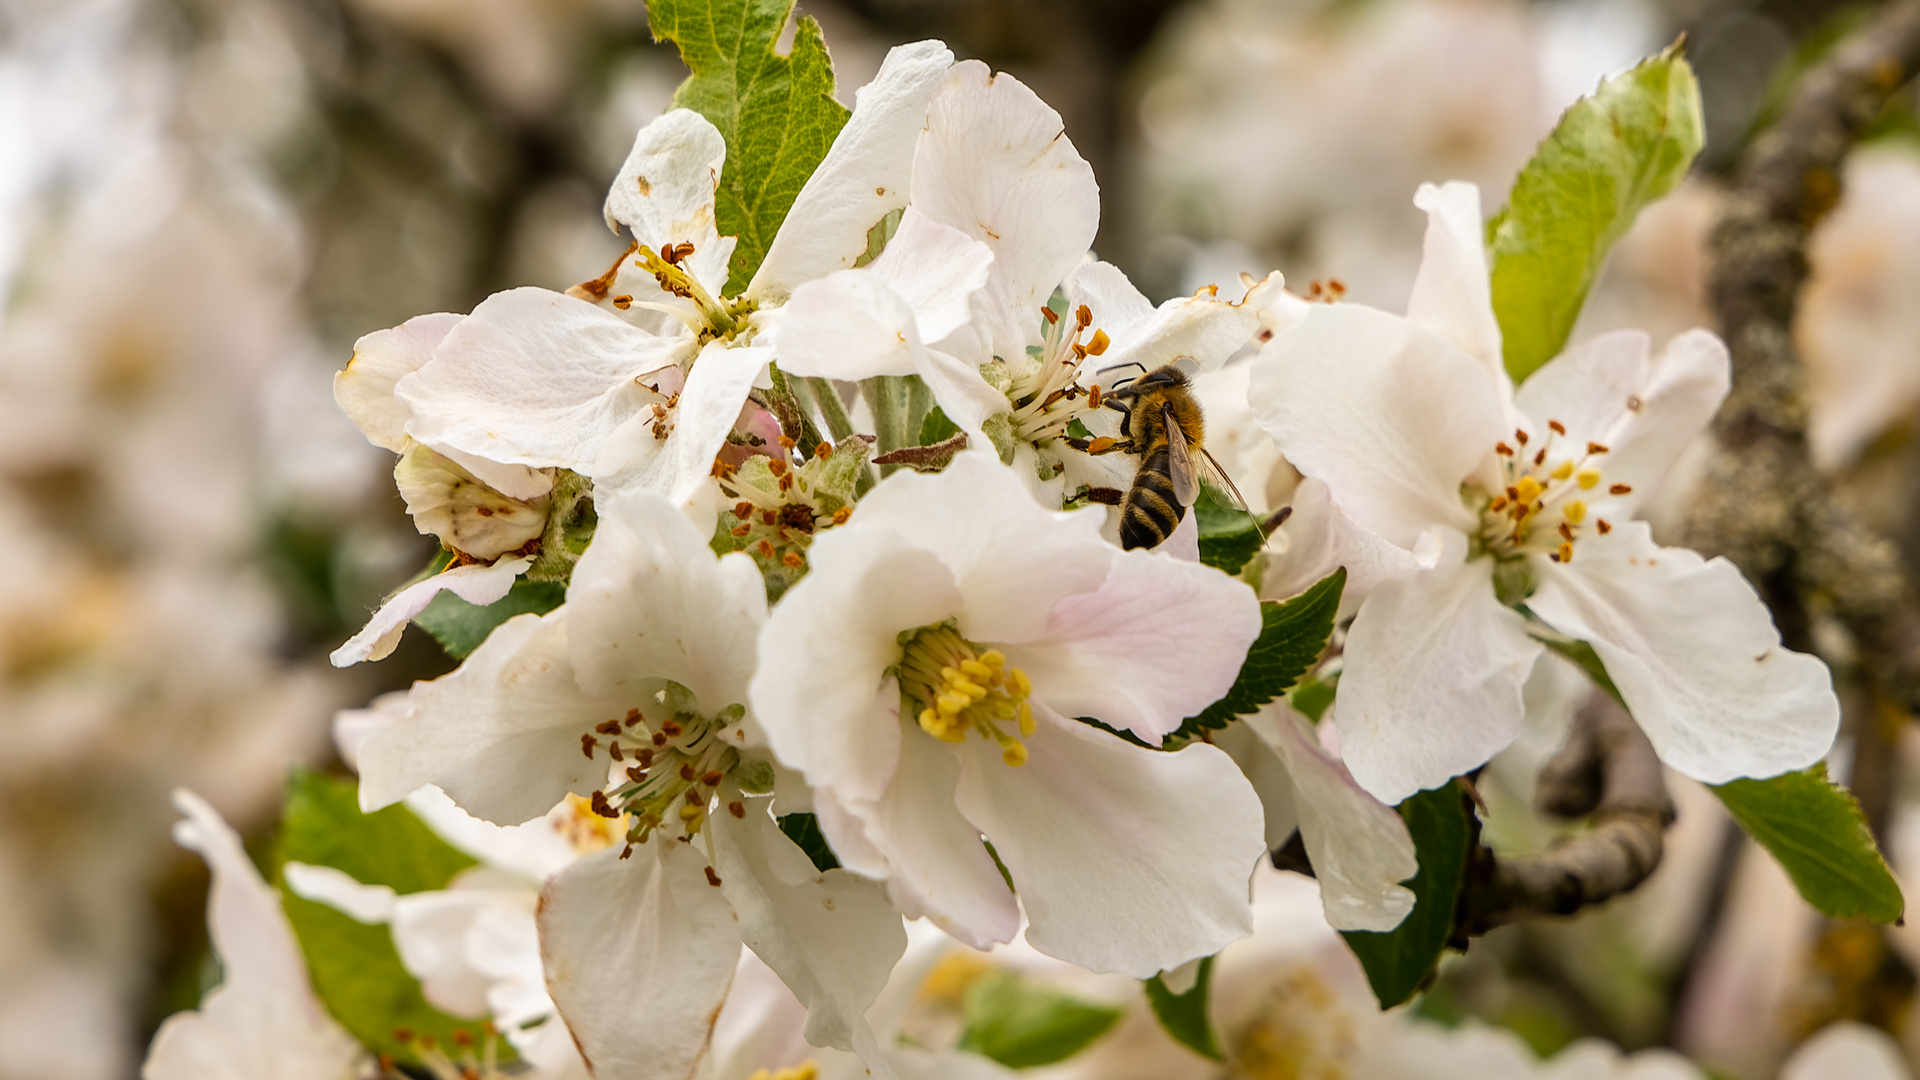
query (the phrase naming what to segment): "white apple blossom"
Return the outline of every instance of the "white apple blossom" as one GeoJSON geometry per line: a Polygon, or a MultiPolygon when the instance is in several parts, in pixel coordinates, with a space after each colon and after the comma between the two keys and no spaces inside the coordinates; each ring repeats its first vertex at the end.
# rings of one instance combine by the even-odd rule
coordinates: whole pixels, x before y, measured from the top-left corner
{"type": "Polygon", "coordinates": [[[1169,754],[1140,747],[1072,718],[1089,716],[1154,744],[1228,689],[1260,624],[1252,591],[1215,570],[1143,552],[1122,553],[1099,537],[1102,514],[1045,511],[1011,472],[980,452],[969,450],[938,475],[895,474],[865,496],[847,524],[815,542],[812,571],[782,599],[762,633],[751,702],[777,755],[808,776],[822,828],[844,866],[888,883],[896,903],[976,946],[1012,939],[1021,912],[995,858],[1020,894],[1034,947],[1094,969],[1146,976],[1209,953],[1247,932],[1246,874],[1264,850],[1258,801],[1228,757],[1204,743],[1169,754]]]}
{"type": "Polygon", "coordinates": [[[302,953],[275,890],[260,877],[237,836],[205,801],[185,789],[176,789],[172,802],[187,817],[174,825],[177,842],[203,855],[212,873],[208,920],[212,943],[226,973],[223,983],[208,993],[199,1010],[175,1014],[159,1027],[142,1070],[143,1080],[255,1080],[261,1076],[293,1080],[355,1080],[372,1074],[372,1059],[329,1015],[313,991],[302,953]]]}
{"type": "Polygon", "coordinates": [[[631,814],[625,845],[579,860],[548,882],[541,908],[540,939],[550,993],[593,1070],[627,1075],[683,1077],[697,1059],[743,942],[776,969],[811,1007],[809,1034],[819,1042],[872,1055],[872,1036],[861,1019],[905,943],[898,917],[879,886],[842,871],[819,872],[775,823],[766,797],[778,775],[746,704],[766,602],[761,574],[744,552],[715,557],[700,530],[661,495],[637,487],[602,501],[595,540],[575,568],[566,605],[544,616],[522,615],[501,625],[453,675],[414,687],[405,706],[360,744],[361,803],[371,810],[432,782],[470,813],[502,825],[535,818],[568,794],[590,794],[594,810],[609,819],[631,814]],[[655,1016],[658,1022],[635,1026],[633,1015],[655,1016]]]}
{"type": "Polygon", "coordinates": [[[1838,724],[1838,707],[1823,663],[1782,648],[1766,608],[1732,564],[1657,545],[1632,513],[1725,396],[1729,379],[1725,346],[1703,330],[1682,334],[1654,357],[1644,334],[1611,332],[1571,349],[1514,390],[1502,366],[1499,329],[1491,307],[1477,192],[1469,184],[1422,187],[1415,202],[1430,213],[1425,260],[1405,318],[1356,305],[1320,306],[1265,348],[1251,382],[1256,412],[1295,468],[1326,483],[1333,505],[1374,537],[1418,560],[1419,566],[1373,586],[1349,631],[1334,715],[1345,761],[1364,788],[1390,803],[1478,766],[1518,735],[1523,717],[1521,688],[1547,636],[1589,643],[1665,763],[1708,784],[1806,767],[1826,753],[1838,724]]]}

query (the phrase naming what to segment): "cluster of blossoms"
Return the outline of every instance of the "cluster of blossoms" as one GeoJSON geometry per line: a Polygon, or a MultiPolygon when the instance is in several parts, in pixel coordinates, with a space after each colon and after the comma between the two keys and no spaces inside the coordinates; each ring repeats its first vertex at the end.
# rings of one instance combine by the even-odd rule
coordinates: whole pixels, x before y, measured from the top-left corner
{"type": "MultiPolygon", "coordinates": [[[[736,238],[718,235],[715,193],[730,147],[701,115],[675,109],[642,130],[607,199],[606,220],[633,240],[614,268],[565,294],[527,287],[495,295],[466,316],[428,315],[364,339],[336,383],[339,401],[371,440],[401,455],[395,476],[418,525],[452,552],[447,568],[400,591],[334,660],[376,659],[442,590],[485,608],[528,579],[565,583],[565,603],[501,621],[456,671],[353,717],[362,807],[371,811],[436,787],[465,814],[508,829],[552,814],[595,822],[594,841],[545,864],[529,928],[544,979],[533,988],[525,961],[465,965],[468,1010],[489,1011],[535,1060],[534,1019],[559,1017],[584,1068],[600,1076],[686,1077],[699,1063],[745,946],[806,1008],[806,1042],[855,1053],[876,1076],[893,1069],[869,1016],[909,944],[902,918],[925,920],[974,949],[1015,940],[1082,969],[1176,982],[1254,927],[1248,881],[1264,855],[1297,831],[1315,865],[1328,922],[1339,929],[1391,930],[1412,908],[1413,842],[1389,804],[1479,766],[1521,732],[1524,682],[1546,647],[1590,646],[1666,762],[1709,783],[1808,766],[1832,742],[1838,709],[1823,665],[1783,649],[1761,602],[1730,564],[1656,546],[1632,512],[1727,392],[1726,350],[1700,331],[1654,355],[1644,335],[1613,334],[1580,346],[1514,390],[1502,367],[1474,188],[1423,187],[1428,255],[1406,317],[1286,294],[1278,274],[1152,306],[1115,267],[1090,259],[1098,189],[1054,112],[1016,80],[926,42],[894,49],[740,291],[727,293],[736,238]],[[1103,407],[1125,381],[1179,360],[1202,385],[1239,355],[1246,415],[1302,475],[1284,539],[1234,575],[1197,560],[1197,510],[1154,550],[1122,550],[1114,501],[1146,471],[1148,419],[1103,407]],[[1278,700],[1214,736],[1185,724],[1229,693],[1263,630],[1262,598],[1281,600],[1344,568],[1349,627],[1319,676],[1338,693],[1319,724],[1278,700]]],[[[304,870],[289,885],[396,927],[413,905],[304,870]]]]}

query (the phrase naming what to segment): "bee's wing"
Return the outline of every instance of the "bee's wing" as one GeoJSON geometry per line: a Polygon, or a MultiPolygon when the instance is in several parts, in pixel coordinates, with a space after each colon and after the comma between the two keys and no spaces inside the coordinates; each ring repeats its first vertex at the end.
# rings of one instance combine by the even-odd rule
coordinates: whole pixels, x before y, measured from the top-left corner
{"type": "Polygon", "coordinates": [[[1254,515],[1237,486],[1216,459],[1202,447],[1191,447],[1191,452],[1199,454],[1199,476],[1219,494],[1224,494],[1233,507],[1244,513],[1258,530],[1263,527],[1258,517],[1254,515]]]}
{"type": "Polygon", "coordinates": [[[1174,493],[1181,506],[1191,506],[1197,497],[1199,488],[1198,478],[1189,444],[1182,429],[1175,421],[1171,407],[1163,405],[1161,417],[1169,443],[1170,476],[1174,493]]]}

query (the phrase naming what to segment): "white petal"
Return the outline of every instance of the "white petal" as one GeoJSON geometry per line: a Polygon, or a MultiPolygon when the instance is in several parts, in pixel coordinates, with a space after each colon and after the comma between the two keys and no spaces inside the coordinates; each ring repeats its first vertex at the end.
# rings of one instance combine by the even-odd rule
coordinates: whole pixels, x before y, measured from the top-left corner
{"type": "Polygon", "coordinates": [[[1246,723],[1236,723],[1212,734],[1210,741],[1234,760],[1260,797],[1265,820],[1264,833],[1266,847],[1271,851],[1283,847],[1298,829],[1299,821],[1294,811],[1293,785],[1287,764],[1246,723]]]}
{"type": "Polygon", "coordinates": [[[1032,680],[1035,698],[1069,717],[1092,717],[1156,743],[1227,692],[1235,682],[1249,648],[1263,625],[1258,601],[1247,585],[1210,567],[1135,550],[1114,558],[1106,581],[1097,591],[1066,597],[1055,604],[1040,639],[1008,649],[1011,663],[1024,669],[1032,680]]]}
{"type": "Polygon", "coordinates": [[[380,885],[366,885],[337,868],[290,861],[283,866],[284,881],[292,891],[303,898],[326,904],[364,924],[384,924],[392,918],[396,893],[391,887],[380,885]]]}
{"type": "Polygon", "coordinates": [[[1408,829],[1399,814],[1361,789],[1343,764],[1320,747],[1305,717],[1278,701],[1241,720],[1285,762],[1291,783],[1287,796],[1297,817],[1299,832],[1319,882],[1327,920],[1338,930],[1388,931],[1399,925],[1414,905],[1413,892],[1399,884],[1418,873],[1418,861],[1408,829]]]}
{"type": "Polygon", "coordinates": [[[497,293],[482,303],[443,340],[432,362],[400,381],[396,394],[413,412],[407,431],[419,441],[498,462],[588,470],[605,439],[656,396],[634,380],[674,363],[690,349],[689,339],[650,334],[589,303],[547,290],[528,287],[497,293]]]}
{"type": "Polygon", "coordinates": [[[910,723],[901,725],[899,767],[886,791],[877,799],[850,799],[819,818],[824,833],[835,850],[872,851],[885,860],[889,893],[897,907],[910,918],[927,917],[947,933],[974,948],[983,949],[1011,940],[1020,927],[1019,905],[981,841],[979,828],[955,807],[955,790],[962,768],[953,750],[910,723]]]}
{"type": "Polygon", "coordinates": [[[397,646],[407,624],[428,606],[441,591],[449,591],[471,604],[482,606],[491,605],[506,596],[517,577],[532,564],[532,557],[523,556],[501,560],[490,565],[468,565],[453,568],[406,587],[384,603],[362,630],[329,655],[334,667],[345,667],[367,660],[378,660],[390,655],[397,646]]]}
{"type": "Polygon", "coordinates": [[[1326,482],[1310,477],[1297,484],[1291,503],[1292,511],[1279,532],[1286,545],[1282,552],[1271,555],[1260,586],[1262,599],[1285,599],[1295,596],[1343,566],[1349,572],[1341,597],[1340,617],[1350,616],[1379,582],[1420,568],[1417,556],[1356,525],[1333,500],[1326,482]]]}
{"type": "Polygon", "coordinates": [[[453,673],[412,687],[412,712],[369,737],[360,752],[362,809],[369,812],[404,798],[426,783],[436,784],[469,813],[500,825],[517,825],[543,815],[569,792],[584,794],[601,786],[607,774],[607,762],[583,754],[581,737],[596,724],[623,715],[625,706],[581,693],[569,662],[565,606],[545,616],[520,615],[502,624],[453,673]]]}
{"type": "Polygon", "coordinates": [[[208,920],[212,947],[223,965],[223,984],[246,993],[268,994],[290,1002],[298,1002],[320,1015],[321,1005],[312,991],[305,963],[276,891],[263,880],[236,834],[206,801],[183,787],[172,792],[172,804],[185,816],[173,828],[174,841],[204,857],[214,878],[208,901],[208,920]]]}
{"type": "Polygon", "coordinates": [[[1715,785],[1740,777],[1766,777],[1811,765],[1828,751],[1838,728],[1839,710],[1828,668],[1814,657],[1783,649],[1768,610],[1734,565],[1721,558],[1708,561],[1691,550],[1656,546],[1645,523],[1628,521],[1607,535],[1582,538],[1570,564],[1539,563],[1539,587],[1527,606],[1561,632],[1590,643],[1663,761],[1696,780],[1715,785]]]}
{"type": "Polygon", "coordinates": [[[456,314],[440,313],[418,316],[394,328],[365,335],[357,341],[347,367],[334,375],[334,400],[371,443],[397,453],[404,451],[407,438],[405,428],[411,411],[393,395],[396,382],[429,362],[441,341],[464,317],[456,314]]]}
{"type": "Polygon", "coordinates": [[[1283,280],[1277,272],[1256,285],[1242,301],[1230,302],[1208,295],[1174,298],[1144,313],[1138,310],[1145,300],[1122,299],[1132,287],[1117,269],[1096,261],[1077,268],[1069,286],[1070,298],[1085,289],[1094,327],[1108,330],[1114,345],[1097,360],[1103,372],[1136,363],[1148,370],[1179,357],[1191,358],[1204,370],[1215,370],[1261,330],[1263,314],[1282,292],[1283,280]],[[1108,321],[1098,302],[1109,296],[1109,306],[1124,312],[1120,326],[1108,321]]]}
{"type": "Polygon", "coordinates": [[[1504,384],[1505,377],[1501,333],[1491,305],[1490,282],[1478,189],[1474,184],[1456,181],[1441,185],[1423,184],[1416,193],[1414,204],[1429,215],[1422,262],[1409,302],[1408,317],[1482,363],[1488,375],[1504,384]]]}
{"type": "Polygon", "coordinates": [[[437,786],[427,786],[414,791],[404,801],[410,811],[449,844],[479,860],[489,870],[517,876],[531,882],[539,882],[576,860],[580,854],[562,832],[575,819],[576,809],[569,803],[560,803],[544,817],[520,825],[500,826],[469,815],[437,786]]]}
{"type": "MultiPolygon", "coordinates": [[[[399,897],[393,907],[392,936],[404,968],[419,981],[424,995],[435,1007],[456,1016],[476,1017],[489,1015],[494,976],[476,964],[469,944],[483,933],[490,914],[503,909],[524,923],[531,940],[536,895],[529,884],[514,888],[455,888],[414,893],[399,897]]],[[[529,958],[537,965],[537,945],[529,939],[525,945],[534,951],[529,958]]]]}
{"type": "MultiPolygon", "coordinates": [[[[851,527],[890,529],[916,548],[934,553],[949,568],[966,601],[959,613],[959,631],[970,640],[998,644],[1031,641],[1043,633],[1053,604],[1070,595],[1095,592],[1107,577],[1109,562],[1119,554],[1098,535],[1105,514],[1098,510],[1066,512],[1043,510],[1016,475],[985,451],[958,455],[945,471],[936,474],[896,473],[860,500],[851,527]]],[[[814,547],[817,570],[821,551],[831,533],[814,547]]]]}
{"type": "Polygon", "coordinates": [[[753,385],[764,373],[774,350],[764,346],[730,347],[721,342],[711,342],[695,361],[673,411],[667,439],[661,440],[653,432],[654,418],[650,411],[638,414],[611,437],[588,471],[598,485],[613,487],[641,486],[665,495],[677,506],[693,505],[710,483],[714,461],[748,401],[753,385]]]}
{"type": "MultiPolygon", "coordinates": [[[[1064,284],[1070,312],[1082,305],[1087,306],[1092,317],[1092,326],[1107,330],[1117,349],[1125,333],[1147,326],[1156,314],[1154,306],[1132,283],[1122,270],[1110,263],[1090,259],[1074,267],[1064,284]]],[[[1113,365],[1110,352],[1096,359],[1102,371],[1113,365]]],[[[1149,369],[1170,359],[1172,354],[1147,365],[1149,369]]]]}
{"type": "MultiPolygon", "coordinates": [[[[984,445],[989,441],[982,431],[983,422],[993,415],[1008,411],[1009,403],[1005,393],[988,384],[979,374],[979,367],[942,350],[929,348],[920,359],[921,365],[917,372],[930,388],[938,405],[957,426],[984,445]]],[[[949,336],[948,342],[952,343],[962,335],[949,336]]]]}
{"type": "Polygon", "coordinates": [[[691,1075],[705,1049],[739,955],[740,942],[733,909],[707,881],[705,862],[693,847],[661,837],[623,861],[612,847],[577,863],[551,880],[541,894],[539,917],[541,947],[549,991],[592,1074],[610,1080],[683,1080],[691,1075]]]}
{"type": "Polygon", "coordinates": [[[611,187],[603,209],[609,229],[625,224],[639,243],[654,249],[683,242],[695,245],[689,266],[702,285],[716,296],[727,279],[726,263],[732,246],[715,261],[718,243],[714,196],[726,156],[726,146],[718,130],[697,112],[675,108],[643,127],[611,187]]]}
{"type": "Polygon", "coordinates": [[[1344,669],[1334,707],[1342,757],[1361,787],[1383,801],[1395,805],[1419,790],[1433,788],[1483,763],[1518,737],[1524,718],[1522,686],[1542,647],[1527,635],[1523,618],[1499,603],[1493,594],[1490,559],[1464,561],[1465,537],[1450,533],[1438,565],[1378,585],[1362,605],[1346,640],[1344,669]]]}
{"type": "Polygon", "coordinates": [[[790,374],[856,381],[873,376],[913,374],[924,348],[912,308],[879,277],[863,270],[847,270],[800,286],[782,311],[773,334],[773,350],[782,369],[790,374]]]}
{"type": "Polygon", "coordinates": [[[1012,358],[1039,341],[1040,309],[1089,248],[1099,225],[1098,188],[1091,169],[1066,137],[1060,116],[1010,74],[993,75],[978,60],[955,64],[932,99],[914,162],[911,202],[935,220],[958,229],[992,247],[995,257],[988,289],[995,317],[991,340],[995,354],[1012,358]]]}
{"type": "Polygon", "coordinates": [[[643,489],[629,489],[601,502],[595,540],[577,564],[568,590],[571,661],[581,686],[592,695],[608,696],[620,683],[655,678],[671,679],[693,691],[703,712],[710,716],[731,704],[746,704],[748,682],[755,668],[756,640],[766,616],[765,584],[750,557],[738,552],[717,559],[696,527],[662,496],[643,489]]]}
{"type": "Polygon", "coordinates": [[[979,739],[966,744],[957,801],[963,813],[987,835],[1011,876],[1030,920],[1025,939],[1042,953],[1100,972],[1122,972],[1141,979],[1218,950],[1252,931],[1249,877],[1265,850],[1263,813],[1257,796],[1226,753],[1200,742],[1172,754],[1146,749],[1041,708],[1026,765],[1008,767],[996,746],[979,739]]]}
{"type": "Polygon", "coordinates": [[[813,570],[783,596],[766,623],[759,641],[760,664],[749,689],[752,706],[776,755],[789,766],[804,771],[813,785],[833,788],[843,798],[877,798],[894,776],[898,755],[897,686],[884,672],[901,658],[898,633],[951,618],[963,601],[949,570],[933,555],[907,547],[891,532],[860,531],[848,526],[824,534],[812,548],[813,570]]]}
{"type": "Polygon", "coordinates": [[[968,322],[971,316],[971,297],[987,284],[993,249],[958,230],[936,222],[915,207],[908,207],[896,232],[881,255],[866,268],[913,310],[922,341],[938,342],[968,322]]]}
{"type": "MultiPolygon", "coordinates": [[[[1517,392],[1516,405],[1535,421],[1559,420],[1569,431],[1563,443],[1569,458],[1582,454],[1588,441],[1608,447],[1608,452],[1591,458],[1608,485],[1624,482],[1635,490],[1624,496],[1605,496],[1605,487],[1596,488],[1589,499],[1590,515],[1628,516],[1655,490],[1682,450],[1704,428],[1727,395],[1730,383],[1730,363],[1725,344],[1706,330],[1692,330],[1673,339],[1657,358],[1650,356],[1647,335],[1637,331],[1619,331],[1592,338],[1538,369],[1517,392]]],[[[1547,436],[1548,430],[1540,426],[1531,432],[1537,437],[1547,436]]]]}
{"type": "Polygon", "coordinates": [[[867,232],[891,211],[906,205],[917,137],[926,123],[927,105],[954,60],[952,54],[941,42],[928,40],[891,48],[875,79],[857,91],[854,110],[825,157],[801,189],[745,294],[766,303],[779,301],[803,283],[851,267],[867,251],[867,232]]]}
{"type": "Polygon", "coordinates": [[[810,1044],[853,1050],[878,1060],[878,1043],[864,1018],[907,946],[900,914],[887,899],[885,886],[838,869],[820,873],[774,822],[764,800],[748,800],[744,820],[727,814],[714,817],[708,827],[716,829],[716,865],[724,893],[739,915],[742,940],[783,979],[809,1011],[805,1035],[810,1044]]]}
{"type": "Polygon", "coordinates": [[[1354,521],[1401,548],[1411,549],[1422,530],[1439,523],[1468,532],[1477,523],[1460,501],[1459,486],[1491,457],[1496,442],[1511,437],[1493,382],[1478,362],[1412,322],[1358,305],[1317,306],[1301,324],[1277,336],[1255,360],[1249,388],[1256,419],[1274,437],[1286,458],[1303,474],[1326,481],[1338,506],[1354,521]]]}
{"type": "Polygon", "coordinates": [[[1782,1067],[1781,1080],[1909,1080],[1911,1076],[1893,1039],[1884,1032],[1853,1021],[1841,1021],[1827,1026],[1801,1046],[1782,1067]]]}

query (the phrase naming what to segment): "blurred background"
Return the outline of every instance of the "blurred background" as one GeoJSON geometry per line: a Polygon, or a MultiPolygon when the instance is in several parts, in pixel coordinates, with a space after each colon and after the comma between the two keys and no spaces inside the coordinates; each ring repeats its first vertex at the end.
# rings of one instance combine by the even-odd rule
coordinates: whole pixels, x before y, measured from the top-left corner
{"type": "MultiPolygon", "coordinates": [[[[333,711],[452,667],[417,631],[388,662],[335,672],[324,656],[433,553],[392,490],[390,455],[369,446],[333,407],[329,382],[358,336],[428,311],[466,311],[492,291],[524,283],[561,288],[598,274],[622,248],[600,222],[600,201],[637,128],[661,111],[684,73],[673,50],[651,43],[641,0],[0,0],[0,974],[0,1080],[131,1078],[157,1023],[209,985],[202,864],[170,843],[169,789],[189,785],[256,838],[269,833],[288,766],[337,767],[327,729],[333,711]]],[[[1723,177],[1793,71],[1869,10],[1809,0],[802,0],[823,25],[847,104],[893,44],[934,36],[1025,81],[1056,108],[1102,185],[1105,214],[1096,247],[1157,300],[1252,270],[1281,269],[1296,292],[1337,279],[1350,298],[1402,311],[1425,225],[1410,196],[1423,180],[1476,180],[1489,212],[1566,104],[1683,31],[1703,86],[1709,144],[1694,179],[1645,215],[1617,252],[1578,333],[1635,324],[1661,338],[1712,319],[1703,304],[1704,241],[1723,177]]],[[[1675,781],[1682,812],[1660,873],[1634,897],[1574,919],[1503,929],[1451,962],[1419,1009],[1444,1022],[1470,1014],[1511,1027],[1544,1052],[1593,1034],[1628,1047],[1675,1045],[1728,1077],[1765,1077],[1804,1036],[1837,1016],[1867,1021],[1920,1049],[1909,1015],[1920,937],[1821,923],[1700,789],[1675,781]]],[[[1910,97],[1848,166],[1846,199],[1818,235],[1800,337],[1813,376],[1815,454],[1918,557],[1912,417],[1920,389],[1920,170],[1910,97]]],[[[1548,740],[1507,754],[1489,786],[1494,842],[1522,851],[1553,835],[1525,806],[1548,740]]],[[[1920,867],[1920,838],[1898,784],[1875,821],[1897,862],[1920,867]]],[[[1845,688],[1845,643],[1830,644],[1845,688]]]]}

